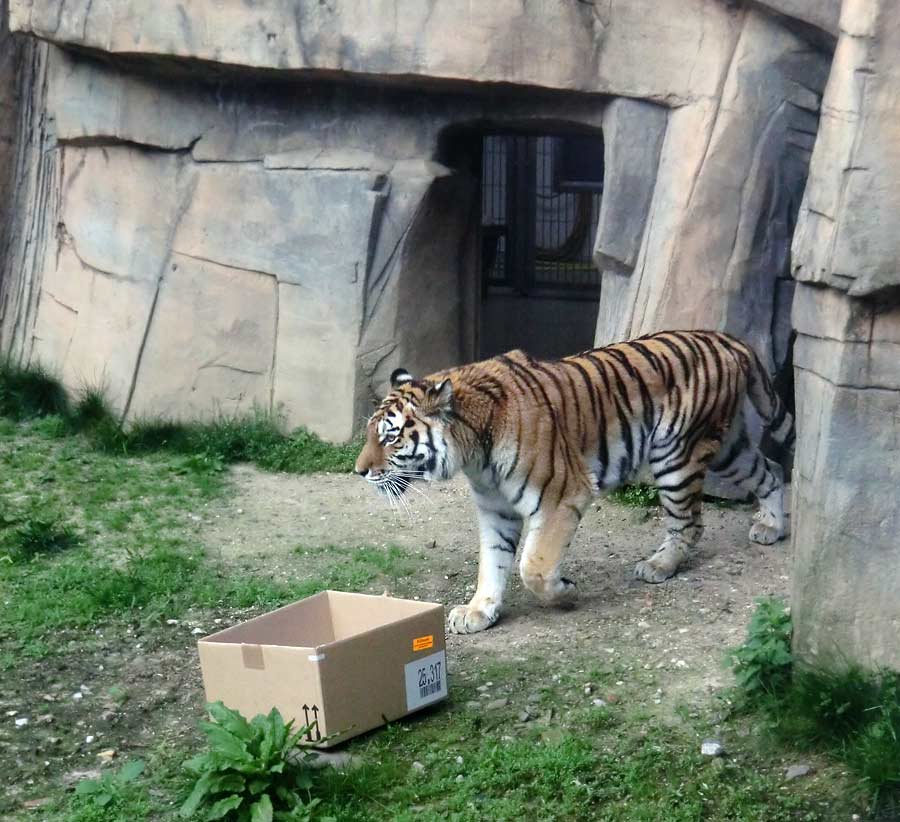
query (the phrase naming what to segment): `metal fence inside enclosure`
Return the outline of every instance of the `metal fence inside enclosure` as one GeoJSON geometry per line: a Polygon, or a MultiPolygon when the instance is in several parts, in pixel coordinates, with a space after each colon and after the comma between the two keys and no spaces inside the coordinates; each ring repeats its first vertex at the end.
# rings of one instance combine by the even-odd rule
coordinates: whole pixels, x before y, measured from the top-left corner
{"type": "Polygon", "coordinates": [[[600,274],[591,262],[603,185],[603,141],[601,136],[546,136],[490,135],[483,138],[482,165],[482,267],[485,293],[513,293],[528,296],[595,300],[599,298],[600,274]]]}

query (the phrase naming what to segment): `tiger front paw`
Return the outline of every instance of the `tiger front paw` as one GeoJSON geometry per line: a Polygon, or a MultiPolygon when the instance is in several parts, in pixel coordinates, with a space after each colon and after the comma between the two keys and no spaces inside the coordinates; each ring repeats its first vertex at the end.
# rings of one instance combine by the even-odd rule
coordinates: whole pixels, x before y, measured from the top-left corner
{"type": "Polygon", "coordinates": [[[499,607],[495,605],[490,605],[479,607],[474,606],[471,604],[455,606],[450,612],[448,619],[449,632],[457,634],[468,634],[480,632],[494,625],[499,618],[499,607]]]}

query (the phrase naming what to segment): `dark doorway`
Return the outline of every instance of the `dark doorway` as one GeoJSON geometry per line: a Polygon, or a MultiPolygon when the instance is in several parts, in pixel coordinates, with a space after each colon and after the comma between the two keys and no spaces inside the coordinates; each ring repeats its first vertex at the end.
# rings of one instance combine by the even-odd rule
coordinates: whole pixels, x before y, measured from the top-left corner
{"type": "Polygon", "coordinates": [[[482,357],[519,347],[539,357],[557,357],[590,347],[593,343],[600,289],[600,272],[593,266],[592,255],[603,185],[603,143],[600,135],[546,135],[492,134],[482,137],[481,192],[481,241],[482,301],[480,344],[482,357]]]}

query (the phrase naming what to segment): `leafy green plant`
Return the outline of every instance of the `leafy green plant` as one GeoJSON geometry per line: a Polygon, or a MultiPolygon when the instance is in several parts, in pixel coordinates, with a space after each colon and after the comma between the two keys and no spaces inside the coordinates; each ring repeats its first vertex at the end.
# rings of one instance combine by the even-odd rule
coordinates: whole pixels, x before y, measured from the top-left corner
{"type": "Polygon", "coordinates": [[[32,505],[23,512],[0,515],[0,526],[3,530],[0,542],[6,550],[9,560],[16,562],[26,562],[39,555],[57,553],[78,545],[79,539],[73,528],[61,518],[57,511],[32,505]]]}
{"type": "Polygon", "coordinates": [[[120,810],[127,805],[132,812],[135,804],[143,804],[141,792],[134,783],[144,770],[144,763],[140,760],[132,760],[124,765],[118,772],[107,774],[98,779],[84,779],[76,785],[75,820],[86,820],[119,818],[118,814],[113,818],[110,814],[120,810]]]}
{"type": "Polygon", "coordinates": [[[179,811],[183,819],[221,820],[243,822],[297,822],[312,819],[319,800],[310,796],[309,791],[313,784],[311,762],[317,754],[297,746],[310,729],[306,726],[294,730],[293,721],[285,722],[277,709],[248,721],[238,712],[217,702],[206,705],[213,722],[202,722],[201,727],[209,743],[210,750],[185,762],[186,769],[196,777],[193,788],[179,811]]]}
{"type": "Polygon", "coordinates": [[[757,607],[751,618],[746,640],[742,645],[730,652],[729,657],[738,683],[745,696],[751,700],[767,694],[775,694],[783,691],[790,682],[792,658],[790,647],[792,627],[790,615],[783,602],[776,598],[762,598],[757,600],[757,607]]]}
{"type": "Polygon", "coordinates": [[[659,500],[658,489],[654,486],[646,484],[632,484],[625,485],[611,492],[610,497],[621,504],[636,507],[652,507],[659,504],[659,500]]]}

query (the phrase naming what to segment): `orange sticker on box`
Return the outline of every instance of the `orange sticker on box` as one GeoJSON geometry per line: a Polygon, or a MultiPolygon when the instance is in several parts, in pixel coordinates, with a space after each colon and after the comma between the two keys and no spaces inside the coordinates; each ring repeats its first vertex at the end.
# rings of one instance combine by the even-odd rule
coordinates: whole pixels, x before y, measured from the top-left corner
{"type": "Polygon", "coordinates": [[[414,639],[412,645],[414,652],[430,649],[434,646],[434,635],[427,635],[420,637],[414,639]]]}

